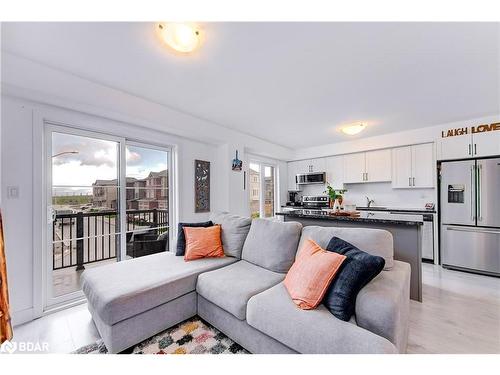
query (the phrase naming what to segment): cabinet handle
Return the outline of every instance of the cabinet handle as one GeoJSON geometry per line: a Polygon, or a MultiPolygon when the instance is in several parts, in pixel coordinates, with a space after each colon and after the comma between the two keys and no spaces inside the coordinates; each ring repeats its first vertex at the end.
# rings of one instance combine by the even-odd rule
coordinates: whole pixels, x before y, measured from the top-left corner
{"type": "Polygon", "coordinates": [[[477,155],[477,144],[474,144],[474,155],[477,155]]]}
{"type": "Polygon", "coordinates": [[[411,177],[409,177],[409,186],[411,186],[411,177]]]}
{"type": "Polygon", "coordinates": [[[413,186],[415,186],[415,177],[413,177],[412,181],[413,179],[413,186]]]}
{"type": "Polygon", "coordinates": [[[468,144],[468,155],[471,155],[471,144],[468,144]]]}
{"type": "Polygon", "coordinates": [[[368,181],[368,174],[366,171],[365,176],[366,174],[366,180],[364,181],[368,181]]]}

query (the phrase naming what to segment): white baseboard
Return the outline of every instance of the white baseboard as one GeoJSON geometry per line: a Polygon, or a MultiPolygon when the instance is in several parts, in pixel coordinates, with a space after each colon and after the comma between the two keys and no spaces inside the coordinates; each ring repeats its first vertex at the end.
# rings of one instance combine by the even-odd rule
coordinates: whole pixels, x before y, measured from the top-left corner
{"type": "Polygon", "coordinates": [[[11,315],[11,320],[12,324],[14,327],[28,322],[33,320],[34,318],[34,309],[32,308],[27,308],[29,309],[21,310],[16,312],[12,312],[11,315]]]}

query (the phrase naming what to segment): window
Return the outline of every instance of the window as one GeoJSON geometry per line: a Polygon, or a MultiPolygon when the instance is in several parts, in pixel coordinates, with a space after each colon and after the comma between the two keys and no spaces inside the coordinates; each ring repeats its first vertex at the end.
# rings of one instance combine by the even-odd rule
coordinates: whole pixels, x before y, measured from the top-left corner
{"type": "Polygon", "coordinates": [[[276,178],[275,167],[271,165],[259,162],[250,162],[249,167],[249,177],[250,184],[249,188],[250,196],[250,214],[252,218],[263,217],[273,217],[275,213],[276,178]]]}
{"type": "Polygon", "coordinates": [[[51,214],[47,221],[48,243],[46,257],[47,261],[46,296],[45,307],[52,306],[82,297],[80,281],[81,272],[87,268],[98,267],[107,263],[140,257],[169,250],[170,209],[169,202],[171,186],[170,166],[171,154],[169,149],[131,142],[123,138],[110,136],[53,125],[47,125],[47,141],[48,181],[47,200],[51,214]]]}

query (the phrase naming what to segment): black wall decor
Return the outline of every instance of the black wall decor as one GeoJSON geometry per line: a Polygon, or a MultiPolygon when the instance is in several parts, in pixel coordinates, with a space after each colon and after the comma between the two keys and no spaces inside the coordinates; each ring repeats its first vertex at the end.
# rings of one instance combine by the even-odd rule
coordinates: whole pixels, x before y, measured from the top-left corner
{"type": "Polygon", "coordinates": [[[195,192],[195,213],[210,212],[210,162],[206,161],[199,160],[195,160],[195,180],[194,184],[195,192]]]}

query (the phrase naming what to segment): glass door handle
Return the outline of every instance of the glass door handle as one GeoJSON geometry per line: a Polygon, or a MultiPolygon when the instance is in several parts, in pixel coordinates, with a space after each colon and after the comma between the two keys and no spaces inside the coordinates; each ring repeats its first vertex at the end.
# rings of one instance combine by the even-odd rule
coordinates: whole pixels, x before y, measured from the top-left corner
{"type": "Polygon", "coordinates": [[[53,206],[48,206],[47,209],[47,218],[48,224],[51,224],[56,220],[57,216],[56,210],[54,210],[53,206]]]}

